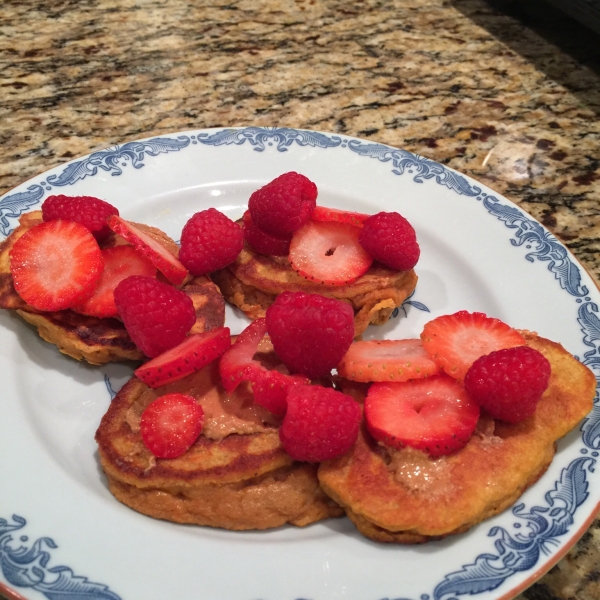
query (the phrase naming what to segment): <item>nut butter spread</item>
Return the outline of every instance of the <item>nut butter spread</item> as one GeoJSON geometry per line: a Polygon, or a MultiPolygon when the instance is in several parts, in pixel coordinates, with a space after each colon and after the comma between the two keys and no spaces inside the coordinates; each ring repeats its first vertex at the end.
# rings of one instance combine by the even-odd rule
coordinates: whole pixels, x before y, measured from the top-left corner
{"type": "MultiPolygon", "coordinates": [[[[426,493],[432,497],[447,495],[448,490],[454,486],[451,475],[452,469],[452,456],[444,456],[434,459],[428,456],[425,452],[408,447],[398,450],[387,447],[386,450],[389,456],[388,468],[396,481],[412,492],[417,493],[426,493]]],[[[495,421],[487,415],[482,415],[474,433],[472,443],[476,443],[484,449],[502,443],[502,439],[494,435],[495,421]]],[[[488,486],[494,482],[487,482],[488,486]]]]}
{"type": "Polygon", "coordinates": [[[280,420],[267,410],[254,403],[251,390],[247,382],[242,383],[232,394],[228,394],[221,385],[218,370],[218,360],[214,363],[185,378],[154,390],[147,387],[128,411],[126,419],[133,432],[139,431],[139,425],[142,413],[149,404],[160,396],[170,393],[181,393],[193,396],[199,401],[204,411],[204,426],[201,435],[214,440],[220,440],[231,434],[248,434],[264,432],[280,425],[280,420]]]}

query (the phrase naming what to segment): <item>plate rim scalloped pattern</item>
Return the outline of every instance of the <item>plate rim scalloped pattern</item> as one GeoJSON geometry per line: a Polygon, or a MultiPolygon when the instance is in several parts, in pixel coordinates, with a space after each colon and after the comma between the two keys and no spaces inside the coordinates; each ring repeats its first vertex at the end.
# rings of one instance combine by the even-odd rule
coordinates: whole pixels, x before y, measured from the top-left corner
{"type": "MultiPolygon", "coordinates": [[[[389,163],[393,174],[410,176],[417,184],[429,179],[457,194],[470,197],[481,203],[489,214],[502,222],[513,234],[510,244],[533,250],[525,255],[526,260],[543,262],[562,290],[572,296],[578,305],[577,316],[583,342],[589,349],[580,360],[589,367],[600,381],[600,326],[599,309],[581,280],[581,266],[561,242],[531,216],[509,201],[487,193],[473,179],[432,160],[405,150],[348,136],[291,128],[263,127],[242,127],[179,132],[129,142],[98,151],[66,163],[60,174],[39,175],[4,195],[0,200],[0,235],[8,236],[20,214],[38,205],[47,192],[64,188],[102,171],[118,177],[129,164],[135,169],[143,168],[145,156],[155,157],[199,144],[215,147],[246,144],[259,154],[274,144],[278,152],[288,152],[292,146],[345,149],[363,157],[389,163]]],[[[559,545],[574,523],[573,515],[588,497],[588,475],[594,472],[600,447],[600,405],[597,391],[593,410],[582,422],[580,456],[563,468],[559,477],[545,495],[546,506],[526,507],[524,503],[517,503],[510,509],[526,532],[512,535],[502,527],[493,526],[488,533],[496,553],[483,552],[459,570],[449,573],[432,587],[432,592],[420,594],[420,600],[454,600],[457,596],[472,595],[492,591],[519,572],[533,571],[529,577],[501,598],[508,598],[524,589],[562,557],[594,518],[592,512],[585,523],[551,559],[539,566],[541,556],[551,544],[559,545]]],[[[29,547],[11,548],[12,533],[25,527],[26,519],[12,514],[12,523],[0,517],[0,566],[4,577],[12,586],[35,589],[51,599],[53,594],[68,590],[74,600],[118,600],[122,598],[106,586],[77,575],[67,566],[48,567],[50,553],[46,550],[58,547],[50,537],[39,538],[29,547]]],[[[19,599],[17,592],[0,582],[0,590],[19,599]]]]}

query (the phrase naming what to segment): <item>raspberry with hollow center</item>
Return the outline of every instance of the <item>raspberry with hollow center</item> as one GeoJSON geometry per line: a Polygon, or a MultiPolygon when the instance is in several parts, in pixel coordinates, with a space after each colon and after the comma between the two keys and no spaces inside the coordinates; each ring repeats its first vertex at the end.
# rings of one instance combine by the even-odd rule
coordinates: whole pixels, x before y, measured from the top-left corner
{"type": "Polygon", "coordinates": [[[316,185],[305,176],[294,172],[288,172],[280,176],[253,193],[249,200],[249,209],[253,223],[262,230],[276,236],[286,236],[299,229],[308,221],[316,205],[317,191],[316,185]]]}
{"type": "Polygon", "coordinates": [[[134,343],[146,356],[155,357],[182,342],[196,321],[195,309],[191,298],[181,291],[152,277],[142,276],[130,276],[119,283],[114,291],[114,298],[118,313],[134,343]]]}
{"type": "Polygon", "coordinates": [[[353,446],[357,439],[361,417],[361,410],[359,405],[352,397],[335,390],[317,385],[295,385],[290,388],[287,397],[287,411],[279,431],[280,438],[284,448],[293,459],[301,461],[318,462],[338,457],[346,453],[353,446]]]}
{"type": "Polygon", "coordinates": [[[520,422],[533,414],[540,399],[548,386],[551,370],[550,362],[538,351],[527,346],[519,346],[492,352],[477,359],[467,372],[464,381],[464,386],[469,395],[495,418],[512,423],[520,422]]]}
{"type": "Polygon", "coordinates": [[[354,337],[354,314],[350,305],[344,302],[319,295],[300,292],[284,292],[278,296],[276,300],[266,311],[266,319],[267,329],[276,353],[291,372],[301,374],[311,378],[326,377],[339,363],[347,351],[354,337]]]}
{"type": "Polygon", "coordinates": [[[117,208],[102,200],[91,196],[79,196],[51,195],[42,203],[42,216],[44,221],[50,221],[58,219],[63,219],[78,222],[87,227],[98,241],[105,239],[110,233],[110,229],[107,224],[108,217],[119,212],[117,208]]]}
{"type": "Polygon", "coordinates": [[[404,271],[412,269],[416,264],[420,255],[420,249],[417,242],[415,230],[409,222],[397,212],[381,212],[370,217],[364,221],[359,240],[360,245],[375,259],[391,269],[404,271]]]}
{"type": "Polygon", "coordinates": [[[241,251],[244,243],[244,233],[241,227],[215,208],[210,208],[193,215],[185,225],[182,231],[179,259],[184,266],[195,276],[203,275],[225,267],[234,262],[241,251]]]}

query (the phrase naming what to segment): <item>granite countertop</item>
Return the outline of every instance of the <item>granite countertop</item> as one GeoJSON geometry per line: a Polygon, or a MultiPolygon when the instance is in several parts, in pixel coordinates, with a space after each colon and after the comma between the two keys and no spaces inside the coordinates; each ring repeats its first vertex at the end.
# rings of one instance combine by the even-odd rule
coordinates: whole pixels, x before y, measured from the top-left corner
{"type": "MultiPolygon", "coordinates": [[[[236,2],[171,0],[4,0],[0,5],[0,195],[29,178],[70,159],[123,141],[194,128],[253,125],[305,128],[352,135],[414,151],[469,174],[520,205],[562,239],[593,276],[600,282],[600,61],[598,37],[537,0],[529,13],[514,14],[516,2],[469,0],[241,0],[236,2]]],[[[597,519],[575,548],[544,577],[518,597],[530,600],[592,600],[600,597],[600,523],[597,519]]]]}

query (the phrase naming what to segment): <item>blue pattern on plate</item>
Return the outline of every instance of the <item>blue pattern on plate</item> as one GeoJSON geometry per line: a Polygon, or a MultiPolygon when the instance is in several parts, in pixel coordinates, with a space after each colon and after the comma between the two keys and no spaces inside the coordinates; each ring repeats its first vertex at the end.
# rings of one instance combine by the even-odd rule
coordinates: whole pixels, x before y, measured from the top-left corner
{"type": "MultiPolygon", "coordinates": [[[[8,523],[6,519],[0,519],[0,563],[4,576],[9,583],[15,586],[35,589],[51,600],[117,600],[121,600],[119,596],[109,590],[107,586],[89,581],[86,577],[76,576],[70,568],[63,566],[48,568],[47,564],[51,555],[43,548],[53,549],[57,547],[52,539],[46,537],[38,539],[28,548],[22,545],[14,548],[10,545],[13,540],[11,533],[23,528],[26,524],[26,519],[13,514],[13,524],[8,523]]],[[[27,541],[27,536],[21,536],[21,542],[27,541]]]]}
{"type": "MultiPolygon", "coordinates": [[[[394,175],[410,175],[417,184],[432,180],[459,194],[476,198],[488,212],[515,232],[510,242],[514,246],[536,247],[525,256],[525,260],[548,262],[548,268],[561,287],[580,303],[577,320],[581,328],[584,344],[591,348],[582,359],[600,381],[600,322],[597,305],[587,296],[587,288],[581,285],[581,272],[562,244],[536,221],[515,207],[503,204],[495,197],[484,193],[460,174],[438,163],[405,150],[322,133],[285,128],[248,127],[241,129],[228,129],[191,136],[202,144],[215,146],[247,144],[259,153],[274,144],[277,151],[286,152],[292,145],[347,149],[361,156],[391,163],[394,175]]],[[[513,525],[519,532],[512,535],[503,527],[492,527],[488,534],[494,541],[495,553],[483,553],[458,571],[448,574],[436,585],[432,594],[423,593],[419,600],[451,600],[458,595],[474,595],[495,589],[516,573],[533,569],[542,554],[548,554],[572,526],[574,513],[588,498],[588,473],[594,473],[596,459],[585,455],[591,450],[594,458],[600,445],[600,407],[597,393],[593,409],[581,426],[584,456],[575,459],[562,471],[552,490],[545,494],[545,506],[534,506],[528,509],[522,503],[513,507],[512,513],[519,520],[513,525]]],[[[35,588],[53,600],[69,595],[74,600],[115,600],[119,598],[106,587],[76,576],[68,567],[45,568],[50,555],[42,547],[56,548],[51,538],[41,538],[29,549],[13,549],[8,545],[11,539],[9,532],[24,527],[25,519],[14,516],[15,526],[0,518],[0,564],[5,578],[14,586],[35,588]],[[53,582],[46,582],[47,573],[60,574],[53,582]]],[[[0,201],[0,232],[7,236],[11,229],[9,219],[14,219],[39,202],[51,186],[66,186],[97,173],[99,168],[119,177],[126,160],[135,168],[142,168],[145,154],[152,156],[181,150],[190,144],[190,138],[182,135],[175,138],[162,137],[140,142],[131,142],[95,153],[66,167],[61,174],[47,177],[47,181],[29,186],[27,191],[13,194],[0,201]]],[[[406,313],[405,304],[428,312],[424,304],[409,299],[400,307],[406,313]]],[[[110,382],[104,378],[110,394],[114,394],[110,382]]]]}

